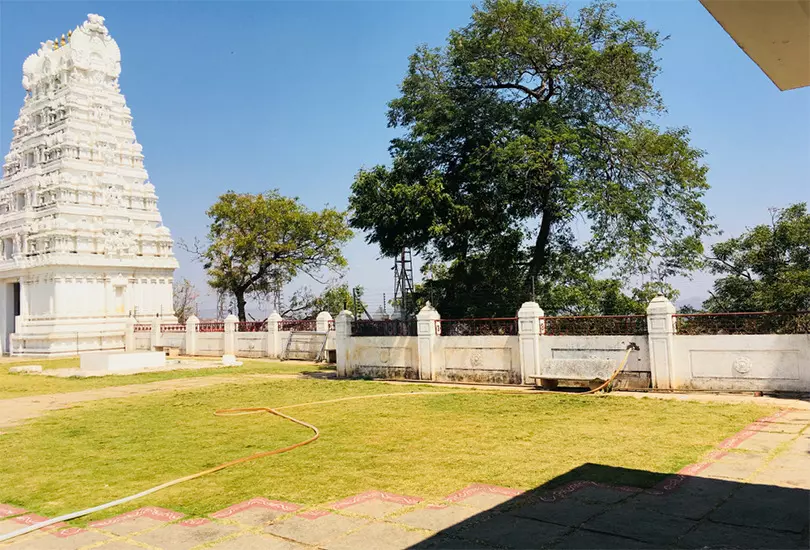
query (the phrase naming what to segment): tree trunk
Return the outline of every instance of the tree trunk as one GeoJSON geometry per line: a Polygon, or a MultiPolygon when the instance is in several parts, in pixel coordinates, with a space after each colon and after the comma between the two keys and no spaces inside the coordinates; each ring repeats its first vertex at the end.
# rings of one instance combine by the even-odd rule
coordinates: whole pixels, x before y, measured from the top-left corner
{"type": "Polygon", "coordinates": [[[244,295],[244,291],[240,290],[235,290],[234,294],[237,304],[237,315],[240,322],[246,322],[246,300],[244,295]]]}

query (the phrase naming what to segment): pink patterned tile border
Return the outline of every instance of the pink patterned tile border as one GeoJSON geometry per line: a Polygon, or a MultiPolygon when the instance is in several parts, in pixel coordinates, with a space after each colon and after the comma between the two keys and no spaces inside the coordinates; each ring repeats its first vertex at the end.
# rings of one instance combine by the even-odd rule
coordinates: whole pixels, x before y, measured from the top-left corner
{"type": "Polygon", "coordinates": [[[298,504],[280,501],[270,500],[263,497],[257,497],[231,506],[227,508],[211,514],[211,517],[219,519],[227,518],[251,508],[257,507],[268,508],[285,512],[294,512],[301,508],[298,504]]]}
{"type": "Polygon", "coordinates": [[[51,534],[57,537],[62,538],[66,538],[77,535],[81,533],[86,532],[86,530],[81,528],[75,527],[68,527],[70,528],[61,529],[51,532],[51,534]]]}
{"type": "Polygon", "coordinates": [[[9,505],[4,504],[0,504],[0,518],[4,518],[12,516],[17,515],[23,514],[27,512],[25,509],[9,505]]]}
{"type": "Polygon", "coordinates": [[[178,526],[179,525],[186,527],[196,527],[200,526],[205,525],[211,522],[208,518],[192,518],[192,519],[188,519],[178,522],[178,526]]]}
{"type": "Polygon", "coordinates": [[[446,497],[446,500],[453,502],[458,502],[479,494],[485,493],[496,494],[513,497],[523,493],[524,491],[516,489],[484,484],[473,484],[446,497]]]}
{"type": "Polygon", "coordinates": [[[304,519],[313,520],[332,514],[327,510],[315,510],[309,510],[298,514],[297,517],[300,517],[304,519]]]}
{"type": "Polygon", "coordinates": [[[334,509],[342,509],[364,502],[371,500],[379,500],[408,506],[417,504],[423,500],[422,498],[396,494],[373,490],[349,497],[333,504],[329,506],[334,509]]]}
{"type": "Polygon", "coordinates": [[[540,497],[540,500],[544,502],[555,502],[567,497],[579,490],[589,487],[596,487],[609,489],[622,492],[660,494],[660,491],[652,490],[647,490],[637,487],[621,485],[614,485],[591,481],[580,480],[568,483],[540,497]]]}
{"type": "MultiPolygon", "coordinates": [[[[49,518],[36,514],[30,513],[25,515],[19,516],[12,518],[12,521],[26,525],[32,525],[44,521],[48,520],[49,518]]],[[[66,524],[63,523],[58,523],[51,527],[55,528],[66,524]]]]}
{"type": "MultiPolygon", "coordinates": [[[[47,532],[52,535],[61,538],[65,538],[76,535],[85,531],[86,530],[76,527],[65,527],[68,525],[64,522],[59,522],[43,529],[43,531],[47,532]]],[[[11,518],[11,520],[21,524],[30,526],[40,522],[48,520],[49,518],[36,514],[28,514],[11,518]]]]}
{"type": "Polygon", "coordinates": [[[100,528],[119,523],[134,518],[144,517],[158,521],[168,522],[177,520],[185,516],[182,513],[158,507],[144,507],[108,519],[91,522],[89,525],[95,528],[100,528]]]}

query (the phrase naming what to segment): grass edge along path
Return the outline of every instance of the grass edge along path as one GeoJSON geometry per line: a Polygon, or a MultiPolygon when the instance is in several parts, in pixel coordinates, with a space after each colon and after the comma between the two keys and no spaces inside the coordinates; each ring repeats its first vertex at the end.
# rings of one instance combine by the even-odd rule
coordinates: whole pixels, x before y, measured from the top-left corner
{"type": "MultiPolygon", "coordinates": [[[[614,396],[571,396],[540,394],[457,393],[458,389],[407,385],[400,392],[421,391],[448,395],[407,398],[366,399],[291,408],[292,415],[318,427],[323,434],[317,442],[287,453],[236,466],[76,521],[81,524],[144,506],[161,506],[199,517],[255,496],[313,506],[371,489],[436,498],[472,483],[488,483],[529,490],[588,462],[649,472],[643,478],[599,480],[611,483],[648,486],[694,462],[728,436],[775,409],[752,404],[740,405],[667,401],[614,396]]],[[[278,380],[83,404],[75,409],[54,412],[0,436],[0,451],[17,459],[0,463],[0,502],[20,506],[49,517],[100,504],[229,460],[294,443],[308,436],[305,429],[269,415],[216,418],[212,411],[223,408],[289,405],[357,395],[399,392],[396,385],[363,381],[278,380]]]]}

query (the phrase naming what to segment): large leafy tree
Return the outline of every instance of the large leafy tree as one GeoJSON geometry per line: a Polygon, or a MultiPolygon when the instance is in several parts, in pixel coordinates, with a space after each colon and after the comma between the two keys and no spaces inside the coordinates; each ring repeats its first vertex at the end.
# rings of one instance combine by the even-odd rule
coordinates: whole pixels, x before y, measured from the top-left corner
{"type": "Polygon", "coordinates": [[[712,272],[721,276],[715,281],[711,296],[703,305],[705,309],[715,312],[743,311],[810,311],[810,214],[805,203],[798,203],[785,208],[771,210],[771,223],[755,226],[741,235],[713,245],[709,265],[712,272]]]}
{"type": "Polygon", "coordinates": [[[210,221],[207,245],[198,251],[209,277],[209,284],[223,295],[232,296],[236,304],[238,317],[242,321],[246,320],[247,297],[252,294],[266,295],[281,288],[300,272],[316,279],[323,270],[341,270],[347,263],[340,248],[353,234],[348,226],[345,213],[328,207],[318,212],[309,210],[295,198],[285,197],[274,191],[256,194],[238,193],[228,191],[207,211],[210,221]]]}
{"type": "Polygon", "coordinates": [[[543,286],[584,275],[593,276],[608,269],[621,278],[640,273],[659,281],[694,268],[702,252],[701,238],[712,229],[711,219],[701,199],[708,186],[701,151],[690,145],[688,128],[659,128],[653,121],[665,108],[652,82],[659,70],[655,55],[663,40],[640,21],[619,19],[611,4],[597,3],[584,8],[572,17],[559,5],[541,5],[533,0],[485,0],[465,28],[451,32],[445,48],[420,47],[412,56],[399,96],[389,104],[389,125],[403,131],[391,144],[392,165],[360,170],[352,186],[352,225],[367,231],[367,240],[391,256],[404,246],[416,249],[441,276],[430,282],[444,291],[433,293],[453,299],[441,306],[469,314],[511,314],[520,302],[530,297],[533,284],[543,286]]]}

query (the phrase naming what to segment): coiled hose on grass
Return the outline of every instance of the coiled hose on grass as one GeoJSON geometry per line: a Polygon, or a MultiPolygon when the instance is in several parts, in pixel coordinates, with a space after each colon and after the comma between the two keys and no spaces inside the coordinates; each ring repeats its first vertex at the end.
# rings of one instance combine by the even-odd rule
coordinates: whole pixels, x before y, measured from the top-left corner
{"type": "MultiPolygon", "coordinates": [[[[525,394],[527,393],[504,390],[462,390],[464,391],[420,392],[404,392],[355,396],[289,405],[275,408],[265,407],[221,409],[213,413],[218,416],[231,416],[264,413],[275,415],[311,430],[313,435],[306,439],[295,444],[267,451],[263,451],[244,457],[232,460],[193,474],[172,480],[126,497],[36,523],[0,536],[0,542],[4,542],[31,532],[107,509],[136,500],[172,486],[211,474],[229,467],[261,458],[287,452],[311,443],[319,438],[320,432],[316,426],[280,412],[280,410],[308,406],[330,404],[344,401],[390,397],[403,397],[470,394],[525,394]]],[[[549,393],[583,395],[594,394],[609,386],[625,367],[631,351],[638,348],[632,343],[628,348],[623,360],[608,380],[596,388],[585,392],[540,391],[539,393],[549,393]]]]}

